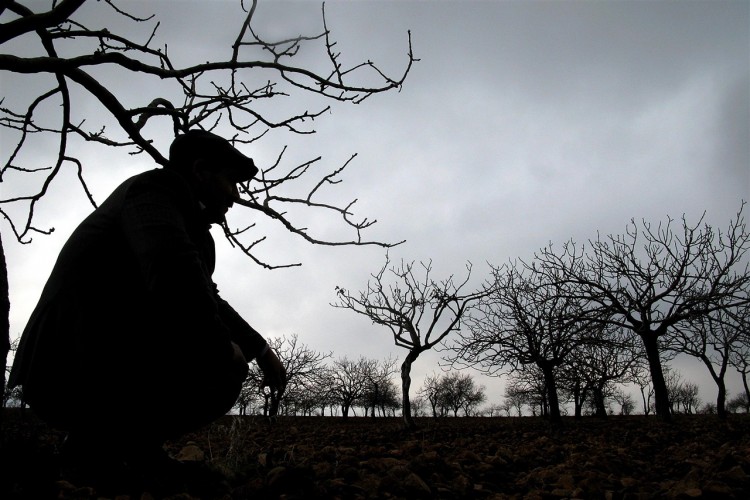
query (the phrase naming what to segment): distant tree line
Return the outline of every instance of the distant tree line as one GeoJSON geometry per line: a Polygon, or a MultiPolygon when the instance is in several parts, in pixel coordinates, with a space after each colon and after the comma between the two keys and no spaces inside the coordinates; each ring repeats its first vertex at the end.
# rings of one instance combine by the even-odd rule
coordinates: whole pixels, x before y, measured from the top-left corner
{"type": "MultiPolygon", "coordinates": [[[[377,360],[362,356],[354,360],[344,357],[333,359],[331,353],[321,353],[300,342],[296,334],[288,338],[271,339],[271,343],[288,370],[288,387],[278,400],[278,414],[298,416],[341,416],[345,418],[352,416],[375,417],[395,416],[401,412],[401,397],[395,379],[397,371],[394,359],[377,360]]],[[[415,415],[425,415],[427,401],[434,416],[468,416],[478,414],[478,406],[486,400],[484,387],[478,386],[470,375],[452,371],[441,375],[433,375],[427,378],[414,403],[415,415]]],[[[250,414],[271,415],[272,395],[261,387],[262,374],[257,368],[253,368],[243,387],[235,408],[240,415],[250,414]]]]}
{"type": "Polygon", "coordinates": [[[509,376],[504,413],[525,407],[556,422],[561,419],[561,398],[572,403],[576,417],[588,412],[602,416],[608,414],[607,402],[619,399],[623,413],[634,411],[633,397],[622,391],[622,384],[635,384],[641,392],[644,414],[654,413],[668,421],[674,413],[697,411],[697,387],[670,380],[669,362],[681,353],[702,361],[719,389],[713,412],[725,418],[728,407],[737,411],[750,397],[747,380],[750,369],[750,275],[747,254],[750,247],[750,236],[743,218],[744,201],[724,231],[700,220],[692,225],[684,218],[656,224],[631,220],[623,235],[600,236],[583,246],[569,240],[558,249],[550,243],[527,260],[519,259],[491,268],[491,276],[474,292],[462,292],[469,278],[455,284],[452,276],[441,282],[430,277],[432,263],[422,265],[424,272],[418,276],[413,263],[392,267],[390,277],[385,272],[390,260],[357,295],[337,286],[339,301],[334,306],[348,308],[391,330],[397,345],[409,350],[402,368],[404,416],[408,416],[409,394],[408,373],[418,354],[440,343],[445,361],[455,368],[472,367],[491,375],[509,376]],[[725,378],[731,366],[742,376],[745,394],[728,404],[725,378]]]}
{"type": "MultiPolygon", "coordinates": [[[[333,360],[331,353],[321,353],[300,342],[297,335],[269,340],[289,371],[289,387],[276,403],[276,414],[292,416],[358,416],[369,417],[398,416],[401,412],[401,398],[395,376],[394,359],[377,360],[361,357],[355,360],[344,357],[333,360]]],[[[485,387],[478,384],[468,372],[454,369],[427,376],[411,402],[413,417],[506,416],[549,416],[550,412],[544,378],[539,370],[532,367],[509,376],[502,402],[488,402],[485,387]]],[[[560,405],[574,403],[575,415],[630,415],[638,412],[648,415],[654,412],[653,389],[648,378],[636,370],[621,379],[606,384],[599,397],[575,397],[568,384],[560,384],[560,405]],[[634,396],[623,389],[625,383],[636,384],[642,397],[640,410],[634,396]]],[[[672,413],[717,413],[715,404],[702,402],[698,395],[698,387],[695,383],[683,380],[678,372],[666,367],[665,374],[672,413]]],[[[234,409],[240,415],[271,415],[272,395],[261,387],[261,373],[254,367],[245,383],[234,409]]],[[[750,412],[747,393],[742,392],[729,399],[726,408],[729,413],[750,412]]],[[[22,406],[22,389],[18,387],[4,393],[3,406],[22,406]]]]}

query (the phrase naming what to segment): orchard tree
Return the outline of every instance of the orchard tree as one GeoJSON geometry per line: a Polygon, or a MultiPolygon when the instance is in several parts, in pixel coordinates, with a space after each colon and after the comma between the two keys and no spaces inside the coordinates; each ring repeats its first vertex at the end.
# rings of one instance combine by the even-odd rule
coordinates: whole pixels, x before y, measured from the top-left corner
{"type": "Polygon", "coordinates": [[[745,401],[750,401],[750,384],[748,379],[750,375],[750,329],[744,332],[742,339],[738,347],[732,354],[730,358],[730,363],[740,375],[743,385],[745,401]]]}
{"type": "MultiPolygon", "coordinates": [[[[306,397],[320,382],[326,371],[325,363],[333,354],[316,351],[299,341],[297,334],[293,334],[289,337],[272,338],[268,340],[269,347],[275,351],[286,370],[287,378],[286,390],[281,394],[264,389],[264,376],[262,371],[255,363],[251,367],[246,385],[258,389],[271,406],[275,408],[300,405],[306,397]]],[[[288,411],[282,410],[283,414],[288,411]]]]}
{"type": "Polygon", "coordinates": [[[400,266],[391,266],[389,257],[386,253],[385,265],[373,276],[363,291],[353,293],[341,287],[336,287],[338,301],[332,306],[351,310],[368,318],[375,324],[387,327],[391,332],[396,345],[408,351],[401,367],[402,395],[402,412],[405,425],[410,429],[417,428],[411,413],[409,394],[411,383],[411,369],[413,364],[422,353],[431,349],[453,332],[460,330],[463,318],[469,304],[490,293],[485,287],[469,293],[462,292],[471,277],[471,263],[466,264],[467,274],[463,281],[456,281],[452,275],[446,279],[437,281],[431,277],[432,262],[407,263],[402,260],[400,266]]]}
{"type": "Polygon", "coordinates": [[[387,408],[392,408],[394,404],[398,405],[397,391],[392,378],[398,370],[395,369],[396,359],[389,358],[381,362],[375,361],[367,375],[368,385],[364,393],[361,398],[361,402],[366,412],[369,408],[372,417],[376,417],[376,408],[380,409],[382,415],[385,416],[387,408]]]}
{"type": "Polygon", "coordinates": [[[258,387],[253,383],[254,379],[249,378],[244,381],[238,397],[234,406],[238,411],[238,415],[247,415],[250,408],[252,414],[252,411],[256,406],[261,408],[263,411],[263,405],[264,399],[262,393],[258,392],[258,387]]]}
{"type": "Polygon", "coordinates": [[[742,214],[743,205],[724,232],[700,221],[691,225],[683,215],[679,229],[671,218],[657,226],[644,221],[639,225],[633,220],[627,227],[624,235],[612,235],[589,241],[589,248],[580,247],[571,241],[564,244],[560,253],[554,252],[551,244],[536,255],[540,271],[549,273],[551,280],[563,279],[575,287],[576,296],[600,305],[609,324],[632,330],[643,344],[654,391],[656,413],[667,422],[671,419],[669,398],[662,364],[665,339],[676,327],[716,311],[740,306],[748,302],[747,290],[750,279],[746,255],[750,245],[750,236],[742,214]]]}
{"type": "Polygon", "coordinates": [[[529,404],[530,399],[528,391],[517,386],[514,385],[506,387],[502,406],[507,415],[509,418],[515,409],[515,415],[519,417],[523,416],[523,410],[524,406],[529,404]]]}
{"type": "MultiPolygon", "coordinates": [[[[614,384],[629,381],[628,377],[641,355],[640,350],[628,330],[605,324],[600,330],[597,337],[581,344],[571,357],[570,361],[562,369],[575,378],[579,377],[584,381],[585,391],[591,395],[590,402],[596,416],[601,417],[607,417],[606,404],[607,394],[611,392],[614,384]]],[[[584,398],[575,403],[575,416],[580,418],[584,398]]]]}
{"type": "Polygon", "coordinates": [[[440,379],[438,392],[440,401],[443,406],[453,412],[454,417],[458,417],[458,411],[462,409],[465,416],[470,416],[476,408],[486,400],[485,386],[477,385],[471,375],[458,371],[450,371],[440,379]]]}
{"type": "Polygon", "coordinates": [[[362,406],[364,407],[366,417],[369,409],[370,417],[376,417],[378,411],[382,417],[394,414],[400,407],[400,394],[399,387],[391,377],[376,386],[371,384],[361,399],[362,406]]]}
{"type": "Polygon", "coordinates": [[[334,384],[333,369],[329,363],[321,367],[315,378],[315,383],[311,386],[306,388],[307,393],[304,397],[307,402],[311,405],[308,410],[310,415],[317,409],[320,409],[320,416],[325,416],[326,407],[330,409],[330,414],[333,415],[337,405],[335,397],[335,389],[334,384]]]}
{"type": "Polygon", "coordinates": [[[427,377],[419,394],[428,400],[432,409],[433,417],[446,416],[449,411],[453,412],[454,417],[458,416],[458,411],[463,410],[465,416],[469,416],[486,400],[485,387],[477,384],[469,374],[454,370],[441,375],[433,374],[427,377]]]}
{"type": "Polygon", "coordinates": [[[745,413],[750,413],[750,400],[745,393],[740,393],[733,397],[729,399],[727,403],[727,411],[734,413],[744,412],[745,413]]]}
{"type": "Polygon", "coordinates": [[[736,353],[742,352],[742,344],[746,333],[750,327],[750,303],[743,306],[714,311],[706,315],[695,318],[679,326],[671,337],[671,348],[678,352],[687,354],[698,359],[705,365],[718,388],[716,404],[717,415],[721,418],[726,418],[727,414],[726,405],[727,392],[725,378],[730,362],[731,357],[736,353]]]}
{"type": "MultiPolygon", "coordinates": [[[[35,234],[49,234],[54,228],[35,217],[37,206],[54,183],[62,182],[60,172],[69,168],[76,172],[84,195],[96,207],[94,190],[89,189],[90,172],[108,165],[91,166],[93,157],[108,148],[147,158],[143,165],[166,165],[165,149],[175,136],[195,128],[209,129],[232,140],[237,147],[262,140],[274,128],[294,134],[314,134],[313,122],[330,111],[329,102],[359,103],[373,95],[400,88],[414,61],[409,36],[403,71],[393,78],[371,61],[345,65],[335,38],[327,23],[324,8],[317,32],[272,39],[264,34],[269,19],[259,19],[258,1],[236,2],[235,31],[222,24],[222,32],[227,34],[225,53],[207,57],[198,50],[200,29],[193,44],[171,44],[159,33],[160,21],[144,11],[157,5],[145,2],[66,0],[43,2],[3,1],[0,5],[0,69],[4,83],[0,114],[4,145],[0,157],[0,180],[3,184],[0,212],[5,225],[20,243],[29,243],[35,234]],[[308,104],[270,107],[267,103],[301,98],[308,104]],[[51,149],[55,152],[40,159],[39,155],[51,149]],[[307,57],[316,49],[320,57],[307,57]],[[303,109],[315,102],[316,109],[303,109]]],[[[322,198],[324,188],[341,182],[340,174],[353,159],[334,167],[320,167],[320,156],[299,163],[286,161],[283,147],[273,161],[258,161],[261,171],[257,178],[241,186],[241,206],[315,245],[391,245],[367,240],[361,233],[375,221],[353,216],[353,202],[334,202],[322,198]],[[301,218],[301,213],[328,213],[351,231],[337,241],[317,236],[301,218]]],[[[272,262],[258,253],[258,245],[265,239],[252,222],[224,228],[230,241],[259,265],[270,268],[300,264],[272,262]]],[[[0,320],[0,357],[5,364],[9,334],[6,320],[0,320]]],[[[0,315],[6,316],[8,296],[4,280],[0,280],[0,315]]],[[[180,14],[194,5],[172,4],[175,13],[163,21],[181,22],[180,14]]],[[[0,268],[5,269],[5,255],[0,245],[0,268]]]]}
{"type": "Polygon", "coordinates": [[[441,393],[441,376],[437,374],[433,373],[427,376],[424,381],[422,386],[418,392],[418,397],[419,397],[428,402],[432,412],[433,417],[436,418],[444,415],[437,413],[440,408],[442,394],[441,393]]]}
{"type": "Polygon", "coordinates": [[[611,393],[611,397],[620,407],[620,415],[631,415],[634,410],[636,406],[635,401],[632,395],[628,393],[620,386],[617,386],[611,393]]]}
{"type": "Polygon", "coordinates": [[[454,365],[468,365],[494,375],[505,370],[511,372],[517,371],[528,365],[536,365],[542,374],[547,393],[545,399],[549,407],[551,420],[556,423],[561,421],[556,373],[576,349],[601,326],[590,318],[594,316],[586,309],[587,303],[566,287],[561,279],[550,280],[548,273],[539,273],[535,266],[522,266],[511,264],[500,267],[493,267],[489,294],[481,298],[468,314],[467,319],[468,330],[460,332],[447,357],[454,365]]]}
{"type": "Polygon", "coordinates": [[[426,409],[428,404],[426,400],[422,396],[418,395],[410,400],[411,405],[412,413],[414,417],[420,417],[425,416],[426,409]]]}
{"type": "Polygon", "coordinates": [[[700,407],[699,389],[696,383],[683,380],[680,372],[667,366],[665,369],[665,378],[667,385],[671,409],[673,413],[680,413],[691,414],[700,407]]]}
{"type": "Polygon", "coordinates": [[[557,376],[561,396],[568,400],[573,402],[574,414],[575,418],[580,418],[583,414],[583,408],[585,404],[591,396],[591,383],[589,379],[583,372],[576,368],[576,354],[574,354],[561,368],[557,376]]]}
{"type": "Polygon", "coordinates": [[[332,392],[333,400],[338,404],[341,409],[343,418],[348,418],[350,410],[361,399],[368,389],[370,381],[370,376],[377,362],[374,360],[361,356],[356,360],[351,360],[345,356],[334,361],[330,374],[332,385],[332,392]]]}
{"type": "Polygon", "coordinates": [[[632,368],[629,376],[633,383],[638,387],[641,399],[643,414],[647,416],[651,413],[653,407],[654,393],[652,381],[647,364],[644,359],[641,359],[636,362],[632,368]]]}
{"type": "Polygon", "coordinates": [[[511,401],[518,411],[518,416],[522,415],[523,406],[528,406],[531,411],[533,416],[536,416],[536,408],[539,408],[539,414],[543,417],[549,416],[548,390],[545,383],[544,377],[537,365],[530,364],[522,367],[518,370],[514,371],[508,378],[506,386],[505,395],[506,401],[511,401]]]}

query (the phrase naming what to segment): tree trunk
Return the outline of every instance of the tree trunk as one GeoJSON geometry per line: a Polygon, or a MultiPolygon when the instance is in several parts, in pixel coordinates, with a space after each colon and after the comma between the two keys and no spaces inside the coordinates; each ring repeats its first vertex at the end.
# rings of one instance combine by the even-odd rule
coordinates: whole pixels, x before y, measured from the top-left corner
{"type": "Polygon", "coordinates": [[[664,377],[657,340],[659,339],[654,331],[648,331],[643,334],[639,334],[644,344],[651,375],[654,392],[654,399],[656,415],[666,422],[671,422],[671,414],[668,390],[664,377]]]}
{"type": "Polygon", "coordinates": [[[554,374],[554,370],[552,366],[543,362],[543,366],[540,366],[544,376],[546,391],[546,405],[549,416],[551,422],[556,423],[560,423],[562,420],[560,411],[555,379],[554,374]]]}
{"type": "Polygon", "coordinates": [[[726,386],[724,378],[725,376],[728,363],[728,356],[724,356],[721,369],[717,374],[710,359],[704,354],[700,358],[707,367],[712,378],[716,384],[718,389],[717,402],[717,416],[721,419],[726,419],[727,415],[726,406],[726,386]]]}
{"type": "Polygon", "coordinates": [[[747,406],[747,410],[749,414],[750,412],[750,386],[748,383],[747,372],[743,371],[742,373],[741,371],[741,376],[746,396],[747,406]]]}
{"type": "Polygon", "coordinates": [[[5,401],[6,379],[7,358],[10,348],[10,338],[9,315],[10,308],[9,287],[6,259],[1,237],[0,238],[0,350],[2,386],[0,388],[0,401],[5,401]]]}
{"type": "Polygon", "coordinates": [[[596,386],[592,390],[592,395],[594,403],[595,409],[595,416],[603,418],[607,416],[603,387],[596,386]]]}
{"type": "Polygon", "coordinates": [[[264,417],[268,417],[270,414],[271,398],[270,394],[264,394],[263,415],[264,417]]]}
{"type": "Polygon", "coordinates": [[[410,374],[412,363],[416,360],[419,355],[419,351],[414,350],[410,350],[401,366],[402,392],[402,413],[404,422],[407,428],[411,430],[416,429],[416,425],[412,417],[410,403],[409,394],[411,383],[411,379],[410,374]]]}
{"type": "Polygon", "coordinates": [[[725,379],[721,378],[716,381],[718,389],[717,402],[717,414],[719,418],[724,419],[727,417],[726,404],[726,385],[724,380],[725,379]]]}
{"type": "Polygon", "coordinates": [[[583,395],[580,387],[577,383],[572,392],[574,403],[574,417],[579,420],[582,416],[583,395]]]}
{"type": "Polygon", "coordinates": [[[438,418],[437,407],[437,402],[434,402],[430,401],[431,406],[433,415],[434,418],[438,418]]]}
{"type": "Polygon", "coordinates": [[[374,395],[372,403],[371,411],[372,411],[371,417],[374,418],[376,417],[376,408],[377,402],[379,398],[379,390],[378,385],[376,382],[374,385],[374,395]]]}

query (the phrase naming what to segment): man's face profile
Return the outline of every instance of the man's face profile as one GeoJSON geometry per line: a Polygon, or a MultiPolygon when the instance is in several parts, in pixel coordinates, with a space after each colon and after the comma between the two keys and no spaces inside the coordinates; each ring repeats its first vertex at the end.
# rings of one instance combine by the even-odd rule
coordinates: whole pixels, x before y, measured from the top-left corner
{"type": "Polygon", "coordinates": [[[210,223],[222,223],[227,212],[234,202],[239,199],[238,183],[235,177],[230,170],[219,166],[215,166],[203,160],[198,160],[195,166],[195,173],[198,183],[198,197],[205,207],[205,213],[210,223]]]}

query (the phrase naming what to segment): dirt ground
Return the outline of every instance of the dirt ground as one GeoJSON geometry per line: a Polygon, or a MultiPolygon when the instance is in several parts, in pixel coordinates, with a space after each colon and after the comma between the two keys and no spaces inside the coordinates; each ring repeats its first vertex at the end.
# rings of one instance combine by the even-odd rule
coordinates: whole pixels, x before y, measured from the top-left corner
{"type": "Polygon", "coordinates": [[[644,416],[566,419],[561,428],[553,428],[542,418],[467,418],[417,419],[421,429],[408,433],[396,418],[279,417],[273,424],[259,417],[226,417],[165,447],[171,455],[190,465],[196,472],[181,490],[162,494],[128,485],[79,484],[59,475],[58,451],[63,435],[46,427],[28,411],[4,410],[0,439],[0,499],[80,499],[111,498],[119,500],[168,498],[175,499],[332,499],[417,498],[536,499],[572,498],[631,499],[664,498],[750,498],[750,415],[732,415],[725,423],[712,416],[677,416],[672,424],[644,416]]]}

